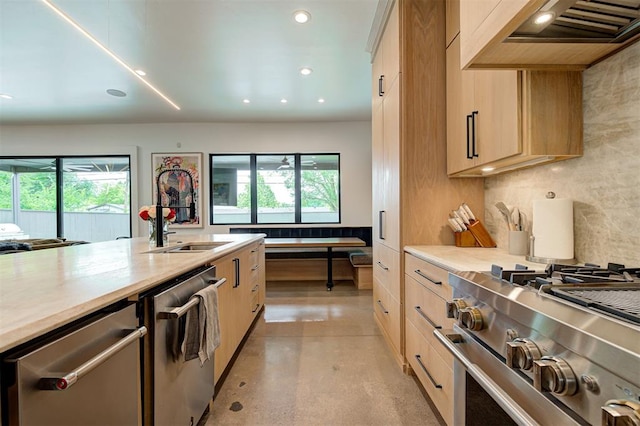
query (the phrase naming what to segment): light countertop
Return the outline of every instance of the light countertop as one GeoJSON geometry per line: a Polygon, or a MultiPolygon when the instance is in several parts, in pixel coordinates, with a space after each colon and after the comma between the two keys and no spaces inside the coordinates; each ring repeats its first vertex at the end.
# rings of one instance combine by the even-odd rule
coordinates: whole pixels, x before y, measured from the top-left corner
{"type": "Polygon", "coordinates": [[[211,250],[174,253],[152,253],[162,249],[149,246],[148,238],[135,238],[10,254],[0,256],[0,353],[121,300],[134,296],[159,284],[226,255],[261,238],[265,234],[173,234],[165,248],[188,242],[202,242],[227,243],[211,250]]]}
{"type": "Polygon", "coordinates": [[[526,265],[533,270],[544,270],[546,265],[544,264],[529,262],[525,260],[525,256],[510,255],[507,250],[496,248],[464,247],[447,246],[406,246],[404,250],[413,255],[443,268],[451,272],[460,271],[491,271],[491,264],[497,264],[505,268],[514,268],[516,264],[526,265]]]}

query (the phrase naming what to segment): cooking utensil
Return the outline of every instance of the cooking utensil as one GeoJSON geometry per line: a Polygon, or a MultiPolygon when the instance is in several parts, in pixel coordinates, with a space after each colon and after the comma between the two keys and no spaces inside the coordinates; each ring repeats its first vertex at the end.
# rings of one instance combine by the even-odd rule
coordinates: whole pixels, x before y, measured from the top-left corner
{"type": "Polygon", "coordinates": [[[520,212],[518,208],[514,206],[511,210],[511,212],[512,230],[516,231],[520,231],[522,230],[520,220],[520,212]]]}
{"type": "Polygon", "coordinates": [[[512,224],[511,213],[509,209],[503,202],[500,201],[495,204],[495,206],[502,214],[507,222],[509,231],[510,230],[512,230],[512,224]]]}

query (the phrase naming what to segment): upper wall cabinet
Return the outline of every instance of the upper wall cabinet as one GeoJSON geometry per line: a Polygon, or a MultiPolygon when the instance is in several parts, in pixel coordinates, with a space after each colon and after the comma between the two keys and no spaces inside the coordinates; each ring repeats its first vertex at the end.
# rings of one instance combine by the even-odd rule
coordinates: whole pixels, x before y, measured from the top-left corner
{"type": "Polygon", "coordinates": [[[571,158],[582,155],[582,86],[581,71],[571,71],[461,70],[459,62],[459,39],[457,36],[447,49],[447,173],[453,177],[474,177],[491,175],[539,164],[571,158]]]}
{"type": "Polygon", "coordinates": [[[589,1],[565,0],[460,0],[461,65],[464,69],[473,68],[547,69],[551,68],[583,69],[605,56],[623,48],[640,38],[640,2],[624,0],[595,0],[589,1]],[[535,23],[543,12],[549,13],[549,20],[539,24],[535,23]]]}

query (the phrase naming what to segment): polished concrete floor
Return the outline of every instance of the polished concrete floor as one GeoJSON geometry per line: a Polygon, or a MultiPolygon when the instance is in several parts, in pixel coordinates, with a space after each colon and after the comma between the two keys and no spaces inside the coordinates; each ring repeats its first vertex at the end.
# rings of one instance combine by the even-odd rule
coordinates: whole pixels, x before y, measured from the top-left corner
{"type": "Polygon", "coordinates": [[[322,282],[288,283],[268,282],[265,309],[215,398],[213,407],[206,420],[206,426],[223,425],[440,425],[438,418],[433,412],[413,378],[404,374],[392,357],[373,319],[371,290],[356,290],[351,281],[338,282],[333,292],[328,292],[322,282]]]}

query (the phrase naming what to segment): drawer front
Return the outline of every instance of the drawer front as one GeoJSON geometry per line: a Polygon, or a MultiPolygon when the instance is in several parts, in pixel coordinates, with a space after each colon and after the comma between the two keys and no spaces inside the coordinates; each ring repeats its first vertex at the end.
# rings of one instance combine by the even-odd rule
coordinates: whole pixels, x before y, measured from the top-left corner
{"type": "Polygon", "coordinates": [[[373,288],[373,303],[374,313],[387,337],[391,342],[396,353],[400,353],[401,344],[400,339],[401,332],[400,327],[400,303],[391,296],[384,286],[374,279],[373,288]]]}
{"type": "Polygon", "coordinates": [[[418,258],[410,254],[405,254],[405,273],[416,280],[425,287],[433,291],[441,297],[447,300],[451,298],[452,291],[448,283],[448,272],[444,269],[418,258]]]}
{"type": "Polygon", "coordinates": [[[451,329],[456,320],[447,318],[446,301],[430,290],[424,287],[410,276],[405,275],[405,314],[407,322],[411,322],[416,328],[439,353],[440,355],[450,368],[453,368],[453,357],[449,351],[441,344],[433,334],[435,328],[451,329]]]}
{"type": "Polygon", "coordinates": [[[406,358],[432,401],[448,425],[453,425],[453,371],[426,340],[422,336],[412,323],[407,322],[406,327],[406,358]]]}
{"type": "Polygon", "coordinates": [[[381,244],[374,244],[373,249],[373,272],[374,278],[377,278],[380,284],[384,286],[387,290],[396,300],[400,300],[400,253],[381,244]]]}

